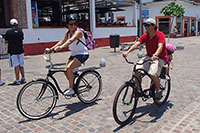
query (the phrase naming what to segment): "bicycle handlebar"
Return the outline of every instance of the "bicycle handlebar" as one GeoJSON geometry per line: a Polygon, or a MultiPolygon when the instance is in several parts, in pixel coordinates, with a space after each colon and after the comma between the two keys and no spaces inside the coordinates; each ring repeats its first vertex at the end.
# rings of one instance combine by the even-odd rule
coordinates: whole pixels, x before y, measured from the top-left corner
{"type": "Polygon", "coordinates": [[[146,62],[151,61],[152,63],[152,60],[150,59],[144,60],[144,62],[140,63],[136,62],[132,62],[127,59],[127,57],[124,57],[125,61],[130,64],[139,65],[141,65],[145,63],[146,62]]]}

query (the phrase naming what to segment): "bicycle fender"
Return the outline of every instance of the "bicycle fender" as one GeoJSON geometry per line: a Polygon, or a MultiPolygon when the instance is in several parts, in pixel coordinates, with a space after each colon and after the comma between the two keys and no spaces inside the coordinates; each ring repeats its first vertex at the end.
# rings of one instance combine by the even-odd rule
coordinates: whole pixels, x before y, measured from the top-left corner
{"type": "Polygon", "coordinates": [[[52,82],[46,81],[47,80],[40,78],[36,78],[38,79],[32,79],[31,83],[32,82],[40,81],[48,83],[54,90],[57,96],[57,100],[59,98],[58,95],[59,97],[58,92],[55,86],[53,85],[55,84],[50,83],[52,82]]]}

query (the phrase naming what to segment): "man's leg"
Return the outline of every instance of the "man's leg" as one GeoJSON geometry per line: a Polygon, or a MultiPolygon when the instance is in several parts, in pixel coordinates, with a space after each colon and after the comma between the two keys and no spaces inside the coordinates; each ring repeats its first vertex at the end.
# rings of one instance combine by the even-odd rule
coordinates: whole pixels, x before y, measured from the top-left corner
{"type": "Polygon", "coordinates": [[[16,80],[20,81],[19,80],[19,76],[20,66],[19,65],[15,67],[14,68],[16,80]]]}
{"type": "Polygon", "coordinates": [[[24,67],[22,66],[20,66],[20,72],[22,76],[22,78],[25,78],[24,67]]]}
{"type": "MultiPolygon", "coordinates": [[[[135,80],[136,82],[137,89],[140,90],[142,89],[140,83],[137,81],[140,80],[141,74],[141,72],[140,71],[136,71],[135,74],[135,76],[136,76],[138,80],[135,80]]],[[[146,71],[147,72],[149,68],[149,62],[146,62],[142,65],[138,65],[136,66],[136,70],[138,69],[142,69],[146,71]]],[[[144,61],[149,59],[151,57],[146,56],[142,58],[137,62],[139,63],[143,63],[144,61]]]]}
{"type": "Polygon", "coordinates": [[[153,81],[155,85],[156,89],[156,91],[159,91],[160,89],[160,82],[158,77],[156,76],[154,76],[150,75],[150,77],[153,81]]]}
{"type": "Polygon", "coordinates": [[[20,68],[20,72],[23,80],[24,79],[25,81],[25,77],[24,66],[23,68],[24,64],[24,53],[17,55],[17,58],[19,62],[20,68]]]}
{"type": "Polygon", "coordinates": [[[139,90],[143,89],[140,87],[140,82],[139,84],[138,80],[136,80],[138,79],[140,79],[141,73],[137,71],[136,70],[136,74],[135,72],[136,76],[135,74],[136,78],[137,78],[135,81],[136,81],[136,86],[138,90],[139,90]]]}

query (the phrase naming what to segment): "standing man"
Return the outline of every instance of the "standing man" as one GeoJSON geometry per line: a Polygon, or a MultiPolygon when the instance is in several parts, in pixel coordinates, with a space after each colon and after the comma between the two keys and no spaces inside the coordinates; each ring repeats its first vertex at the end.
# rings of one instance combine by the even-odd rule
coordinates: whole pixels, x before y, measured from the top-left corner
{"type": "Polygon", "coordinates": [[[24,35],[21,29],[18,28],[18,21],[16,19],[12,19],[10,20],[10,24],[12,28],[12,29],[7,31],[5,36],[5,40],[8,45],[9,61],[10,67],[14,67],[14,68],[16,79],[13,83],[13,85],[19,85],[25,83],[26,83],[24,71],[24,66],[23,68],[24,62],[24,52],[23,43],[24,35]],[[20,72],[22,77],[19,81],[20,72]]]}
{"type": "MultiPolygon", "coordinates": [[[[167,60],[167,52],[165,46],[165,37],[164,33],[158,30],[157,29],[156,23],[154,19],[153,18],[149,18],[143,24],[146,30],[146,34],[145,32],[133,46],[127,51],[126,51],[122,54],[124,58],[125,57],[128,56],[129,53],[137,48],[138,48],[138,46],[144,43],[146,47],[147,55],[141,59],[140,60],[139,62],[141,63],[145,60],[151,59],[152,62],[147,62],[142,65],[138,65],[136,66],[136,70],[141,68],[145,70],[150,76],[150,77],[154,83],[156,88],[156,99],[158,99],[159,100],[162,96],[162,90],[160,89],[159,78],[161,71],[162,68],[167,60]]],[[[136,76],[139,80],[140,74],[140,73],[138,70],[136,73],[136,76]]],[[[139,90],[141,89],[136,81],[137,89],[138,87],[138,92],[142,92],[139,90]]]]}

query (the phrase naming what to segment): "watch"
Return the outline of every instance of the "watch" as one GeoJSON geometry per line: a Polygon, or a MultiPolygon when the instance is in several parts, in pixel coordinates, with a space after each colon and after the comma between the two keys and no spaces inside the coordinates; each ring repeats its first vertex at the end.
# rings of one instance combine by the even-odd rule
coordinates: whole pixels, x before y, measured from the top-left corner
{"type": "Polygon", "coordinates": [[[159,57],[155,54],[151,55],[154,56],[159,57]]]}

